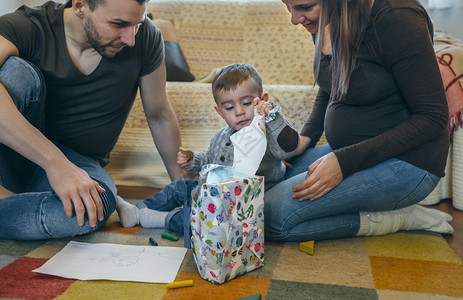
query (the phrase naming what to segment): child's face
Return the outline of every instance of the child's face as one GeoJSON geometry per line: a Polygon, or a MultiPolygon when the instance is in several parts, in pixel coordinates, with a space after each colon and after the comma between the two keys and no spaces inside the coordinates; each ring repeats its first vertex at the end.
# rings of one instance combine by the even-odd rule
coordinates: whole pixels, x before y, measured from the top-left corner
{"type": "Polygon", "coordinates": [[[221,90],[216,92],[216,98],[217,106],[214,107],[218,113],[226,122],[228,126],[238,131],[243,128],[250,125],[254,117],[254,108],[253,99],[261,97],[258,86],[253,78],[250,78],[236,87],[236,89],[228,91],[221,90]]]}

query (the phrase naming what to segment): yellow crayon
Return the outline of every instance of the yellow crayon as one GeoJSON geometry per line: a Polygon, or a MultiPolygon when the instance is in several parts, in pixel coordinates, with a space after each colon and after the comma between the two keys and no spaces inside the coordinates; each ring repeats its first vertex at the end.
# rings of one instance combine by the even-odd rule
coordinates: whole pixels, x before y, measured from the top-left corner
{"type": "Polygon", "coordinates": [[[299,249],[304,252],[309,253],[307,254],[313,255],[314,253],[314,241],[312,240],[313,241],[309,241],[301,243],[300,244],[299,249]]]}
{"type": "Polygon", "coordinates": [[[193,286],[193,280],[187,280],[183,281],[180,281],[169,283],[165,286],[168,288],[177,288],[193,286]]]}

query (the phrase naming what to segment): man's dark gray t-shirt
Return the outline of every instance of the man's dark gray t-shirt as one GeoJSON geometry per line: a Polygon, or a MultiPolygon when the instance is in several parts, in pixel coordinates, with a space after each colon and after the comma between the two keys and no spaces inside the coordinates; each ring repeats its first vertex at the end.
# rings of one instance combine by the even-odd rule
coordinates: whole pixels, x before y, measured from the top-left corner
{"type": "Polygon", "coordinates": [[[123,127],[137,92],[139,77],[149,74],[161,64],[164,58],[164,46],[160,32],[147,17],[136,36],[134,47],[126,47],[113,58],[102,58],[95,70],[88,75],[83,74],[73,63],[67,51],[63,19],[64,8],[70,6],[70,2],[63,4],[48,2],[42,6],[31,8],[23,6],[14,13],[0,17],[0,34],[18,47],[20,57],[33,63],[42,71],[46,82],[47,94],[45,107],[46,115],[46,136],[53,141],[66,145],[83,154],[99,159],[102,165],[109,163],[109,153],[113,148],[123,127]]]}

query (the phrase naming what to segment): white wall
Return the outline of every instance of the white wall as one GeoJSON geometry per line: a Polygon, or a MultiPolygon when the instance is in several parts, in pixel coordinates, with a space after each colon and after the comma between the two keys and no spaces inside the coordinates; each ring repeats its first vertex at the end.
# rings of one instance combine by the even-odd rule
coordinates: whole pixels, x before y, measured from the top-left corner
{"type": "Polygon", "coordinates": [[[452,6],[456,6],[460,4],[461,0],[428,0],[428,7],[432,9],[435,8],[451,8],[452,6]]]}
{"type": "Polygon", "coordinates": [[[428,0],[423,4],[427,5],[427,10],[433,22],[436,29],[440,29],[444,30],[452,36],[459,39],[463,40],[463,28],[462,24],[463,12],[463,0],[428,0]]]}

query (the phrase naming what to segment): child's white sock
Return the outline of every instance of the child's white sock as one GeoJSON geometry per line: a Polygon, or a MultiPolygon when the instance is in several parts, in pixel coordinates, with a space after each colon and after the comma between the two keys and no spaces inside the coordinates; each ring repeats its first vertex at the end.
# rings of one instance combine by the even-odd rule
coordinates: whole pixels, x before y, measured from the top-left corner
{"type": "Polygon", "coordinates": [[[139,219],[139,208],[134,205],[130,203],[125,201],[124,199],[119,196],[117,196],[116,205],[116,209],[119,216],[122,227],[133,227],[140,224],[139,219]]]}
{"type": "Polygon", "coordinates": [[[453,219],[450,215],[444,212],[434,209],[424,207],[420,205],[412,205],[412,206],[392,211],[376,212],[360,212],[360,229],[357,236],[365,235],[369,236],[376,235],[382,235],[396,232],[400,230],[425,230],[434,232],[451,234],[454,230],[452,226],[448,223],[453,219]]]}
{"type": "Polygon", "coordinates": [[[166,217],[169,212],[160,211],[154,210],[147,208],[143,208],[139,210],[139,216],[140,224],[145,228],[164,228],[165,226],[165,221],[166,217]]]}

